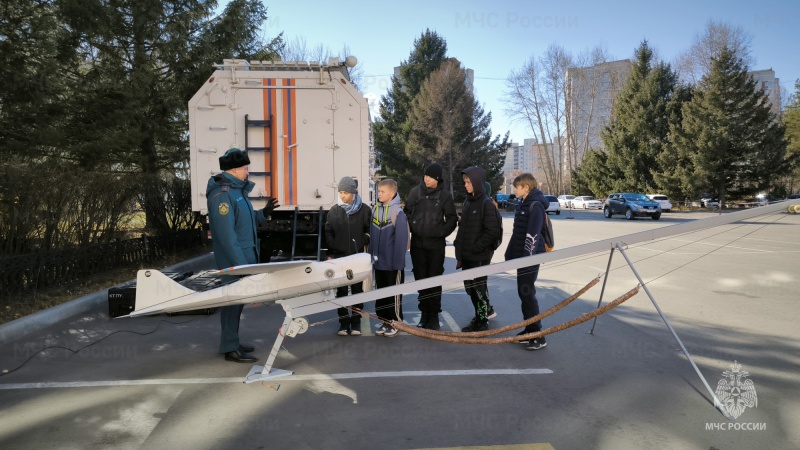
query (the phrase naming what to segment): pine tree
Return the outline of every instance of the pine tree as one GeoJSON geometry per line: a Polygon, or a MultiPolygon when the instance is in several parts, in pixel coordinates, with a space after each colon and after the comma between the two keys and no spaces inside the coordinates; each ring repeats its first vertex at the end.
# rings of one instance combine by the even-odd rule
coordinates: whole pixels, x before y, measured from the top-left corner
{"type": "Polygon", "coordinates": [[[677,106],[672,100],[677,84],[677,76],[668,64],[661,62],[653,63],[653,52],[645,40],[636,51],[636,60],[625,86],[619,94],[613,108],[612,118],[601,135],[605,147],[608,153],[607,166],[622,176],[610,180],[614,191],[655,192],[659,186],[655,179],[655,174],[664,172],[659,166],[658,155],[663,152],[668,141],[670,121],[677,106]]]}
{"type": "Polygon", "coordinates": [[[690,168],[683,174],[683,183],[694,189],[696,193],[708,192],[718,196],[723,207],[726,197],[744,197],[770,188],[772,180],[788,173],[791,168],[791,160],[786,157],[785,131],[771,110],[770,102],[763,92],[756,89],[756,85],[742,61],[729,48],[724,48],[712,62],[710,73],[703,77],[692,99],[683,106],[681,125],[674,127],[671,137],[673,143],[680,152],[680,156],[691,162],[690,168]]]}
{"type": "Polygon", "coordinates": [[[451,58],[446,61],[424,81],[417,96],[413,99],[406,124],[409,132],[409,138],[405,153],[416,167],[422,167],[435,161],[443,165],[445,183],[454,193],[454,187],[463,184],[457,174],[467,166],[478,165],[487,170],[487,179],[494,186],[499,185],[498,175],[501,170],[507,145],[499,143],[499,136],[492,141],[490,131],[491,116],[484,113],[467,83],[466,72],[457,59],[451,58]]]}
{"type": "Polygon", "coordinates": [[[131,171],[140,173],[140,201],[144,207],[148,228],[162,234],[170,230],[164,204],[167,174],[188,165],[186,107],[188,100],[212,70],[212,64],[226,58],[267,59],[278,41],[264,42],[259,39],[261,25],[267,20],[266,7],[258,0],[231,0],[219,16],[211,17],[218,2],[211,0],[123,0],[109,3],[96,0],[62,0],[61,5],[68,28],[73,32],[86,60],[80,75],[83,82],[72,98],[70,107],[75,113],[69,118],[74,135],[72,144],[73,158],[85,169],[131,171]]]}
{"type": "Polygon", "coordinates": [[[573,192],[580,194],[591,194],[601,199],[614,191],[612,181],[621,175],[618,173],[614,173],[608,166],[607,160],[608,156],[606,152],[589,149],[584,155],[583,161],[576,171],[573,171],[571,187],[573,192]]]}
{"type": "Polygon", "coordinates": [[[424,167],[410,159],[406,153],[409,129],[406,124],[413,99],[418,94],[425,79],[447,59],[447,44],[437,33],[428,29],[417,39],[407,61],[401,63],[398,77],[392,76],[392,86],[385,96],[380,97],[380,119],[373,124],[373,131],[376,149],[381,155],[381,171],[384,175],[397,181],[399,186],[399,191],[405,193],[418,182],[424,167]]]}
{"type": "Polygon", "coordinates": [[[791,98],[790,102],[786,107],[782,117],[782,121],[786,131],[786,136],[788,140],[787,151],[787,156],[794,162],[794,166],[789,176],[784,185],[785,194],[799,193],[800,189],[800,167],[797,163],[798,158],[800,158],[800,79],[795,81],[795,91],[791,98]]]}

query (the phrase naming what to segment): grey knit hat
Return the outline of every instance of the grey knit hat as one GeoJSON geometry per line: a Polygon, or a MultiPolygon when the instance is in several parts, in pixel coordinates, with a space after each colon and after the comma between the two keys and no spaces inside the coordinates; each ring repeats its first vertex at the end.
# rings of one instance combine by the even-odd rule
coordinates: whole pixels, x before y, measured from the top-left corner
{"type": "Polygon", "coordinates": [[[338,192],[343,192],[341,191],[347,192],[353,194],[358,194],[357,187],[357,182],[350,177],[346,176],[339,181],[338,187],[338,192]]]}

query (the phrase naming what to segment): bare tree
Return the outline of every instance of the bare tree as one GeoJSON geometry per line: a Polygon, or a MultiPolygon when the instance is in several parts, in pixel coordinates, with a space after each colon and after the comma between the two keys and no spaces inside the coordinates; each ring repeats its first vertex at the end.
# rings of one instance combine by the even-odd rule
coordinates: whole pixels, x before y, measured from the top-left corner
{"type": "MultiPolygon", "coordinates": [[[[308,62],[327,63],[328,59],[332,57],[338,57],[342,64],[348,56],[357,56],[352,54],[348,45],[344,44],[340,52],[335,53],[323,44],[319,44],[313,47],[309,47],[304,37],[296,37],[286,41],[282,48],[277,52],[282,61],[299,61],[308,62]]],[[[361,92],[363,92],[361,88],[364,76],[363,67],[359,61],[354,67],[348,69],[348,74],[353,85],[361,92]]]]}
{"type": "Polygon", "coordinates": [[[735,26],[719,21],[709,19],[702,34],[697,33],[689,50],[678,56],[674,65],[677,69],[681,80],[695,86],[705,74],[709,72],[712,62],[712,58],[719,58],[721,50],[726,47],[743,60],[746,67],[752,67],[755,61],[750,52],[750,48],[753,37],[740,26],[735,26]]]}
{"type": "Polygon", "coordinates": [[[505,97],[508,106],[506,110],[513,118],[527,123],[535,139],[541,144],[536,147],[540,164],[544,171],[545,183],[558,192],[564,192],[566,188],[564,148],[566,143],[566,98],[567,92],[566,73],[568,68],[574,65],[572,56],[557,44],[552,44],[540,58],[532,57],[521,69],[512,71],[507,79],[505,97]]]}
{"type": "Polygon", "coordinates": [[[599,138],[603,127],[607,124],[616,94],[624,83],[628,71],[620,68],[628,66],[609,62],[610,58],[605,48],[599,46],[578,55],[575,60],[575,66],[568,69],[566,76],[567,80],[566,118],[567,138],[567,164],[570,172],[580,166],[588,150],[602,148],[602,142],[599,138]]]}

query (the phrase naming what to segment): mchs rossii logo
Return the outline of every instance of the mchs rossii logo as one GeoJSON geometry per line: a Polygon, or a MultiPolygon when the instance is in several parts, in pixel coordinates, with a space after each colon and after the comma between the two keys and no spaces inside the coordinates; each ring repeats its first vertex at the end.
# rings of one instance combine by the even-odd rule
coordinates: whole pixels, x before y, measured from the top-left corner
{"type": "Polygon", "coordinates": [[[731,416],[735,419],[739,417],[748,407],[757,407],[757,395],[753,381],[747,378],[750,374],[742,369],[741,365],[735,360],[731,366],[731,370],[725,370],[723,373],[724,378],[719,381],[715,392],[720,401],[731,416]]]}
{"type": "Polygon", "coordinates": [[[757,407],[757,395],[753,381],[747,378],[750,374],[735,360],[730,370],[724,370],[722,379],[718,382],[715,393],[731,420],[730,422],[712,422],[706,423],[706,430],[720,431],[725,430],[756,431],[766,431],[766,423],[749,423],[733,422],[748,408],[757,407]]]}

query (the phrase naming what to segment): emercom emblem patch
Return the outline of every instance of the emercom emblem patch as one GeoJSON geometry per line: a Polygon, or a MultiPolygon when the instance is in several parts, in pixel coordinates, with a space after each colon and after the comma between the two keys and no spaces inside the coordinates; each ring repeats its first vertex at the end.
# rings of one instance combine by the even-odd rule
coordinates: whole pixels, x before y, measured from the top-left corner
{"type": "Polygon", "coordinates": [[[230,205],[226,202],[224,202],[219,204],[218,210],[219,214],[223,216],[228,214],[230,210],[230,205]]]}

